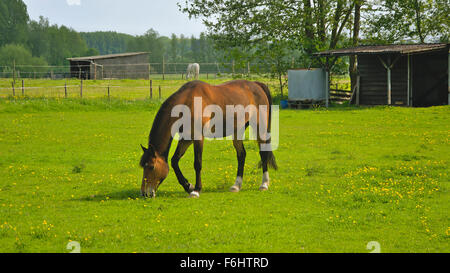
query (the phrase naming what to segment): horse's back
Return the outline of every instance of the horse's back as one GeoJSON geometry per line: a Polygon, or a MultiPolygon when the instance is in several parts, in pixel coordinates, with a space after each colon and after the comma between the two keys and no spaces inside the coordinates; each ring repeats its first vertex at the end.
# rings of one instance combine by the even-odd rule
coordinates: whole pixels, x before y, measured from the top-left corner
{"type": "Polygon", "coordinates": [[[234,80],[217,85],[213,85],[199,80],[195,80],[186,83],[168,99],[175,101],[173,103],[189,105],[193,102],[194,97],[201,97],[205,104],[228,105],[244,105],[253,104],[258,105],[262,104],[267,105],[269,101],[263,88],[256,82],[244,80],[234,80]]]}

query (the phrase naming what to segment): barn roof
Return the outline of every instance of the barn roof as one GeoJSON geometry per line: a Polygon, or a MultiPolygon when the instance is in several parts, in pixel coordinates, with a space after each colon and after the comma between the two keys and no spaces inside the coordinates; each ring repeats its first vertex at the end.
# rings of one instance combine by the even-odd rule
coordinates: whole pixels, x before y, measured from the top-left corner
{"type": "Polygon", "coordinates": [[[71,58],[67,58],[67,60],[72,61],[87,61],[103,59],[109,59],[116,58],[134,56],[139,55],[150,54],[147,52],[132,52],[134,53],[129,53],[113,54],[105,55],[93,56],[81,57],[71,58]]]}
{"type": "Polygon", "coordinates": [[[449,44],[445,43],[440,43],[436,44],[407,44],[385,45],[371,45],[361,46],[350,48],[331,50],[314,53],[313,55],[321,57],[341,56],[354,55],[384,54],[405,54],[422,53],[434,51],[441,50],[448,48],[449,44]]]}

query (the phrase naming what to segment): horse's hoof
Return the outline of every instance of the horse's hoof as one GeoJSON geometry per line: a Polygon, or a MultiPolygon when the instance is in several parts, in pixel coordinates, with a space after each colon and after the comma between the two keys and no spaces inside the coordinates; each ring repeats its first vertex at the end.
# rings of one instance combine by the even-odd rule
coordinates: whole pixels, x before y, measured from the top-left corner
{"type": "Polygon", "coordinates": [[[259,189],[261,191],[267,191],[268,189],[268,185],[266,184],[264,184],[260,186],[259,189]]]}
{"type": "Polygon", "coordinates": [[[193,191],[191,192],[189,197],[192,198],[199,198],[200,195],[199,194],[197,191],[193,191]]]}
{"type": "Polygon", "coordinates": [[[230,189],[230,192],[239,192],[240,190],[240,188],[236,186],[232,186],[230,189]]]}

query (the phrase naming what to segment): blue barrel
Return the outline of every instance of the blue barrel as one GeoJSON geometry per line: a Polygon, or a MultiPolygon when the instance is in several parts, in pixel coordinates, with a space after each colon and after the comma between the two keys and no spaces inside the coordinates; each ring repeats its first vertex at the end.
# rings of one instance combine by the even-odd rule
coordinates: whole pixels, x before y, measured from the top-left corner
{"type": "Polygon", "coordinates": [[[288,101],[286,100],[281,100],[280,103],[281,108],[284,109],[288,108],[288,101]]]}

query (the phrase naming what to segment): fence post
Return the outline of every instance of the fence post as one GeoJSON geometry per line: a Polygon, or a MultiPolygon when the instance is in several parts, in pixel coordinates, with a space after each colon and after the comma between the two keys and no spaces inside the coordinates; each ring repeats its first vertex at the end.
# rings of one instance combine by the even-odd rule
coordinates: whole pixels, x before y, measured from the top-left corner
{"type": "Polygon", "coordinates": [[[108,85],[107,89],[108,99],[110,99],[110,86],[108,85]]]}
{"type": "Polygon", "coordinates": [[[163,55],[162,71],[163,75],[163,80],[165,80],[165,59],[163,55]]]}
{"type": "Polygon", "coordinates": [[[24,96],[24,81],[22,78],[22,96],[24,96]]]}
{"type": "Polygon", "coordinates": [[[150,80],[150,99],[152,99],[152,95],[153,91],[152,88],[153,90],[152,85],[152,80],[150,80]]]}
{"type": "Polygon", "coordinates": [[[82,98],[83,92],[83,79],[81,79],[80,88],[80,98],[82,98]]]}
{"type": "Polygon", "coordinates": [[[15,58],[13,61],[13,81],[15,84],[15,76],[16,72],[15,67],[15,58]]]}
{"type": "Polygon", "coordinates": [[[161,99],[161,86],[159,86],[159,99],[161,99]]]}
{"type": "Polygon", "coordinates": [[[15,96],[15,91],[14,80],[12,83],[13,96],[15,96]]]}
{"type": "Polygon", "coordinates": [[[65,82],[65,98],[67,98],[67,79],[65,82]]]}

